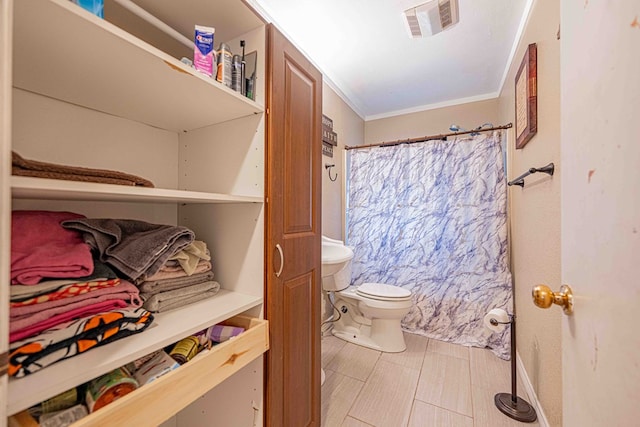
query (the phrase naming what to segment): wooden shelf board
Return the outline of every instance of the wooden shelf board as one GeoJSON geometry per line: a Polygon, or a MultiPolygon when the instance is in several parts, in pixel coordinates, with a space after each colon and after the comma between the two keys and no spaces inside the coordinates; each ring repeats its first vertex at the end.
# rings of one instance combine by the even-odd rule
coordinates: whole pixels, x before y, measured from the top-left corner
{"type": "Polygon", "coordinates": [[[95,16],[67,0],[34,0],[15,2],[14,27],[14,62],[13,78],[15,87],[116,116],[177,132],[187,131],[263,112],[264,107],[199,72],[112,24],[95,16]]]}
{"type": "Polygon", "coordinates": [[[12,415],[55,395],[86,382],[142,356],[162,348],[209,326],[220,322],[261,304],[264,298],[221,289],[216,296],[169,312],[156,314],[153,324],[145,331],[91,350],[86,353],[55,364],[35,373],[22,378],[13,378],[9,379],[7,414],[12,415]]]}
{"type": "Polygon", "coordinates": [[[264,198],[255,196],[241,196],[213,193],[129,186],[48,179],[14,176],[11,177],[12,194],[13,198],[28,199],[66,200],[99,201],[126,202],[161,203],[179,203],[202,204],[225,203],[262,203],[264,198]]]}

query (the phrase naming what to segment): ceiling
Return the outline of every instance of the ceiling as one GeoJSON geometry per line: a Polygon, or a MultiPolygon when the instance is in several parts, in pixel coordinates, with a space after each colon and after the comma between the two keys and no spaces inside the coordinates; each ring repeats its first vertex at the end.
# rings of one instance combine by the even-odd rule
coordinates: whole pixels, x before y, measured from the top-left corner
{"type": "Polygon", "coordinates": [[[495,97],[499,95],[505,75],[531,4],[533,0],[459,0],[459,23],[449,29],[430,37],[410,39],[404,23],[403,11],[428,0],[253,0],[288,38],[314,62],[332,86],[364,120],[369,120],[495,97]]]}

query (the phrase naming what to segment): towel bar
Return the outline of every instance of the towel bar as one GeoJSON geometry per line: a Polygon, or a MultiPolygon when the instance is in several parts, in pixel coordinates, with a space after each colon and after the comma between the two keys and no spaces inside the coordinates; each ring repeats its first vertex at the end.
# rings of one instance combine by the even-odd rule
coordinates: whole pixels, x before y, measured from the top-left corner
{"type": "Polygon", "coordinates": [[[524,178],[534,173],[539,172],[547,173],[548,175],[553,176],[555,167],[553,162],[547,165],[539,168],[531,168],[527,171],[518,177],[511,181],[510,180],[507,184],[510,186],[514,185],[518,185],[524,188],[524,178]]]}

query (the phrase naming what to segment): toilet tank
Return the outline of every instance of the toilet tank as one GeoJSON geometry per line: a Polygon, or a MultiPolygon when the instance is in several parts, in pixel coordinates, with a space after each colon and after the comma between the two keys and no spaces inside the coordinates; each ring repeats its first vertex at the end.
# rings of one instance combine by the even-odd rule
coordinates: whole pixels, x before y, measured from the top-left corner
{"type": "Polygon", "coordinates": [[[328,291],[340,291],[345,289],[350,286],[351,281],[352,265],[351,260],[350,260],[344,264],[343,268],[342,268],[333,274],[322,278],[322,282],[323,290],[328,291]]]}
{"type": "Polygon", "coordinates": [[[343,244],[343,242],[327,238],[323,235],[322,244],[322,268],[321,273],[323,290],[328,291],[339,291],[345,289],[350,285],[351,279],[351,266],[354,255],[353,250],[343,244]]]}

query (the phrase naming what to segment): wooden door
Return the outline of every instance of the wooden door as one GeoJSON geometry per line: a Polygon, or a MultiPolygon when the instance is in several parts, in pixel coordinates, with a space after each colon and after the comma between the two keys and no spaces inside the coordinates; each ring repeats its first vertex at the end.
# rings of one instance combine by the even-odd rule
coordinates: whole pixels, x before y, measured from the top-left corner
{"type": "Polygon", "coordinates": [[[574,288],[574,315],[562,317],[563,379],[563,425],[567,427],[590,426],[631,426],[640,424],[640,331],[640,189],[640,78],[640,1],[624,0],[613,2],[561,2],[561,151],[562,207],[562,281],[574,288]]]}
{"type": "Polygon", "coordinates": [[[302,54],[280,33],[270,24],[267,31],[267,129],[266,172],[266,292],[265,317],[270,321],[270,349],[266,358],[266,425],[274,427],[320,426],[320,304],[321,290],[320,261],[321,212],[321,134],[322,76],[302,54]]]}

